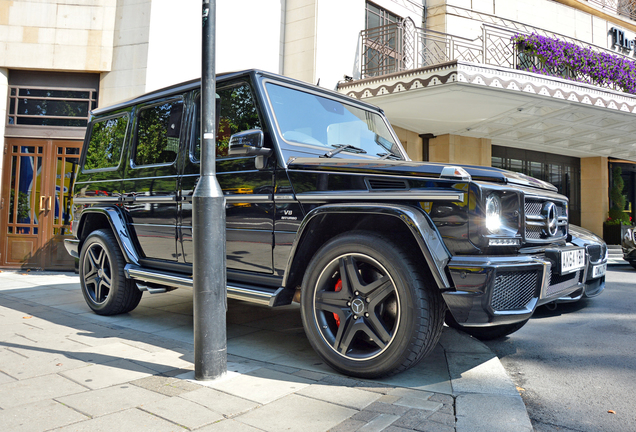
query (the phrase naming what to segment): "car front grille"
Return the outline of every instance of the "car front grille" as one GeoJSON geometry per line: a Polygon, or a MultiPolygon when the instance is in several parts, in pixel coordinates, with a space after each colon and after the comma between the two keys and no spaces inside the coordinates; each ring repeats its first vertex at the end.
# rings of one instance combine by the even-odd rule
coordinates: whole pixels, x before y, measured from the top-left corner
{"type": "Polygon", "coordinates": [[[567,226],[568,222],[567,215],[567,203],[539,197],[525,197],[524,209],[525,213],[525,239],[527,243],[547,243],[562,239],[567,236],[567,226]],[[556,207],[558,220],[557,225],[557,230],[555,236],[549,236],[545,234],[546,218],[542,213],[543,208],[547,202],[553,202],[556,207]]]}
{"type": "Polygon", "coordinates": [[[499,311],[520,310],[525,308],[528,304],[536,295],[539,279],[539,270],[528,270],[524,271],[516,271],[501,273],[496,275],[491,302],[492,310],[499,311]]]}

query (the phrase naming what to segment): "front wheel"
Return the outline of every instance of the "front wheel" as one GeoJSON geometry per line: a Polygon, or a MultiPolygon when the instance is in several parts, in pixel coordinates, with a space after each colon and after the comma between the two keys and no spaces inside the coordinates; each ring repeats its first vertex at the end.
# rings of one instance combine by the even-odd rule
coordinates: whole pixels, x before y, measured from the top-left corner
{"type": "Polygon", "coordinates": [[[447,311],[445,321],[448,326],[466,333],[480,340],[493,340],[502,338],[515,332],[522,328],[528,321],[528,319],[517,323],[499,325],[487,327],[467,327],[462,325],[457,322],[449,311],[447,311]]]}
{"type": "Polygon", "coordinates": [[[634,268],[636,269],[636,261],[630,261],[630,265],[634,268]]]}
{"type": "Polygon", "coordinates": [[[124,258],[112,233],[106,230],[97,230],[87,237],[82,247],[79,262],[80,283],[83,295],[88,306],[96,313],[102,315],[114,315],[128,312],[134,309],[139,303],[143,293],[136,287],[133,281],[126,279],[124,272],[124,258]]]}
{"type": "Polygon", "coordinates": [[[416,364],[435,347],[441,334],[445,306],[437,287],[422,261],[414,258],[387,238],[371,232],[353,232],[339,235],[323,245],[310,262],[302,284],[301,313],[305,331],[312,346],[319,356],[334,369],[349,375],[366,378],[390,375],[407,369],[416,364]]]}

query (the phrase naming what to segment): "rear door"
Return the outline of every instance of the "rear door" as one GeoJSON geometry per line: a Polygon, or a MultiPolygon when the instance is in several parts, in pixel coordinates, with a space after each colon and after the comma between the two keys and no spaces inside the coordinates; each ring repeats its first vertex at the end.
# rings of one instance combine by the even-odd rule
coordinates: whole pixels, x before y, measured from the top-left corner
{"type": "Polygon", "coordinates": [[[179,151],[184,104],[184,99],[180,96],[163,99],[139,106],[136,110],[135,121],[133,129],[133,139],[124,187],[124,205],[131,219],[131,226],[135,232],[144,258],[178,262],[176,230],[178,204],[176,199],[178,174],[177,165],[177,156],[179,151]]]}

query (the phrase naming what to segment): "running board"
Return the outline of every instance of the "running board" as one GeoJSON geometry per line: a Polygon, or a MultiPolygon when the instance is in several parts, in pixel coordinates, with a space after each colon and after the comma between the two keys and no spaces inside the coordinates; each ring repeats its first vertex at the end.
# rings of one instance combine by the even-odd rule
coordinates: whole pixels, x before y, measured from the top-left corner
{"type": "MultiPolygon", "coordinates": [[[[279,287],[274,292],[270,292],[246,285],[233,284],[227,286],[227,297],[273,307],[278,306],[287,305],[291,303],[291,298],[283,287],[279,287]]],[[[154,270],[143,268],[135,265],[127,264],[124,270],[127,278],[154,284],[180,288],[193,288],[193,278],[174,273],[154,271],[154,270]]],[[[155,289],[147,291],[153,293],[164,292],[162,289],[155,289]]]]}

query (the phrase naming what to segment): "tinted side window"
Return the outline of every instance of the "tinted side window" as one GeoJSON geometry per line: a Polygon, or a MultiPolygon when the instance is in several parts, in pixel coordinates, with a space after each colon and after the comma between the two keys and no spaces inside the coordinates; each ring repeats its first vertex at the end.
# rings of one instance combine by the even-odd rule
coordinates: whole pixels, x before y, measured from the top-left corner
{"type": "MultiPolygon", "coordinates": [[[[226,157],[228,153],[228,147],[230,136],[238,132],[253,129],[261,129],[261,124],[250,87],[247,83],[240,83],[227,87],[217,88],[217,94],[221,100],[219,126],[217,132],[217,137],[216,141],[217,145],[216,152],[216,157],[226,157]]],[[[200,159],[200,96],[197,100],[197,113],[195,135],[195,144],[193,152],[193,157],[196,161],[200,159]]]]}
{"type": "Polygon", "coordinates": [[[93,124],[84,166],[84,170],[115,168],[119,165],[120,160],[128,123],[128,115],[123,115],[118,117],[101,120],[93,124]]]}
{"type": "Polygon", "coordinates": [[[168,164],[175,161],[178,152],[183,106],[183,100],[176,100],[149,107],[144,107],[139,111],[138,118],[136,148],[133,160],[136,165],[168,164]]]}

